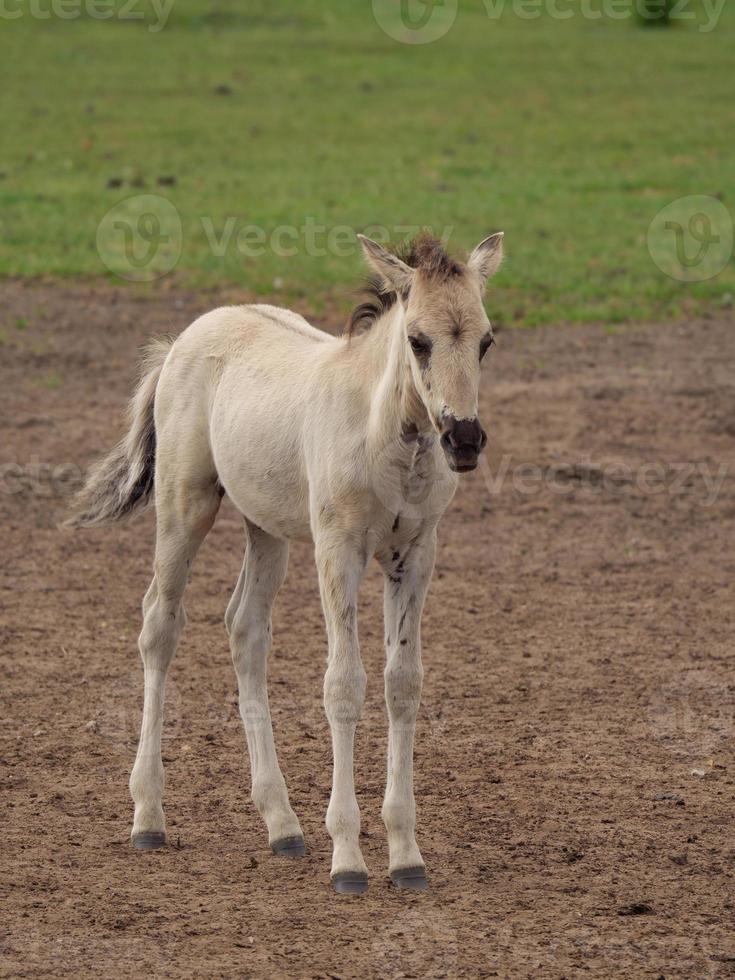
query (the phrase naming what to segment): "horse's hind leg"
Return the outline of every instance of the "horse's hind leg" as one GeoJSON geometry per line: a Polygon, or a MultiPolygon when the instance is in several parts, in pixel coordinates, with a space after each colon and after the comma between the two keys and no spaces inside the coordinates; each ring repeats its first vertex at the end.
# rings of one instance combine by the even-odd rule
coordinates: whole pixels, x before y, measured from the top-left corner
{"type": "Polygon", "coordinates": [[[305,847],[300,824],[290,805],[286,785],[277,760],[267,693],[267,658],[271,644],[271,610],[276,595],[285,577],[288,558],[288,544],[247,523],[247,551],[238,583],[226,613],[226,623],[229,634],[233,661],[238,680],[240,713],[244,724],[251,764],[252,799],[268,827],[270,845],[274,853],[286,856],[304,855],[305,847]]]}
{"type": "Polygon", "coordinates": [[[135,806],[132,842],[137,849],[148,850],[163,846],[166,840],[163,808],[164,772],[161,756],[161,738],[166,674],[185,621],[183,598],[191,562],[214,521],[221,499],[214,473],[197,474],[196,478],[182,472],[171,472],[173,461],[170,455],[163,472],[156,472],[156,498],[157,522],[154,576],[143,603],[144,620],[139,642],[145,677],[143,718],[137,756],[130,780],[130,790],[135,806]]]}

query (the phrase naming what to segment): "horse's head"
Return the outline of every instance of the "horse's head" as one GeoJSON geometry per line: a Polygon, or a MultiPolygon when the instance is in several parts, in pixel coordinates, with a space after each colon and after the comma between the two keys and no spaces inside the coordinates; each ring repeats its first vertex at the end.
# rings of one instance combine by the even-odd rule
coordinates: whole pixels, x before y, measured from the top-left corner
{"type": "Polygon", "coordinates": [[[431,423],[438,433],[450,468],[456,472],[473,470],[488,439],[478,419],[478,396],[481,361],[493,342],[493,333],[483,305],[483,296],[488,279],[496,272],[502,260],[504,233],[497,233],[484,240],[473,250],[465,266],[449,258],[438,240],[427,235],[416,238],[405,257],[394,255],[372,240],[360,236],[367,259],[380,277],[385,289],[395,291],[402,305],[406,349],[416,392],[431,423]]]}

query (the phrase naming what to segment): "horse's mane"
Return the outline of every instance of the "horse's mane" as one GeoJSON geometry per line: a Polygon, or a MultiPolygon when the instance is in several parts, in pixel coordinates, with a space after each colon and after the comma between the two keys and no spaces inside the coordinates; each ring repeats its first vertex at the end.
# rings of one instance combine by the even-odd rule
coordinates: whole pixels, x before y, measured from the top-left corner
{"type": "MultiPolygon", "coordinates": [[[[429,232],[422,232],[413,239],[391,250],[398,258],[411,267],[419,271],[424,278],[435,281],[443,281],[461,275],[464,271],[463,266],[448,255],[441,241],[429,232]]],[[[396,291],[385,289],[382,279],[376,275],[372,275],[367,278],[362,291],[364,298],[351,313],[346,330],[348,336],[365,332],[371,328],[374,323],[394,306],[398,298],[396,291]]]]}

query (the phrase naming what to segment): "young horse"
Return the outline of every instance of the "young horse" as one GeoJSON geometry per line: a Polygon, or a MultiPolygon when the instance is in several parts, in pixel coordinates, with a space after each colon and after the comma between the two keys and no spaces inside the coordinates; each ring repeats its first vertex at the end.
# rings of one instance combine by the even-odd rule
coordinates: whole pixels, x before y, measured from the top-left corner
{"type": "Polygon", "coordinates": [[[480,363],[494,337],[481,300],[486,282],[502,259],[502,233],[478,244],[465,266],[452,260],[434,237],[420,236],[402,258],[361,237],[366,258],[376,273],[370,300],[355,311],[346,337],[333,337],[313,327],[295,313],[265,305],[222,308],[201,317],[174,341],[152,347],[130,411],[130,429],[124,440],[91,471],[70,524],[85,527],[120,520],[143,508],[154,494],[157,518],[154,576],[143,603],[144,620],[139,642],[145,677],[141,738],[129,785],[135,806],[131,843],[141,850],[165,845],[161,736],[165,677],[185,621],[183,596],[192,560],[214,521],[224,492],[244,515],[247,544],[244,564],[225,618],[239,689],[239,702],[250,754],[253,800],[268,828],[270,846],[277,855],[303,855],[304,839],[277,760],[266,688],[266,662],[271,642],[271,607],[286,574],[289,539],[313,539],[328,640],[324,703],[333,739],[333,785],[325,822],[333,842],[332,879],[337,892],[361,892],[367,888],[367,869],[359,845],[360,819],[353,778],[353,745],[367,684],[357,641],[357,590],[370,559],[376,557],[385,575],[384,607],[387,662],[384,678],[389,726],[387,785],[382,813],[388,836],[390,877],[397,887],[425,888],[425,866],[414,836],[413,743],[421,689],[420,618],[434,563],[437,523],[456,490],[457,474],[474,469],[487,440],[477,412],[480,363]]]}

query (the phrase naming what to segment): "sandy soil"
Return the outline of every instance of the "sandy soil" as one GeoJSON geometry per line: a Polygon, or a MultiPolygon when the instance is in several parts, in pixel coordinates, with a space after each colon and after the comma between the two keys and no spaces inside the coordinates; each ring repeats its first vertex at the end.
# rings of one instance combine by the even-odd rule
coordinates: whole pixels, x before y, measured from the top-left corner
{"type": "Polygon", "coordinates": [[[188,599],[189,625],[170,676],[165,744],[169,849],[135,854],[127,843],[132,810],[126,785],[136,746],[143,684],[135,639],[152,556],[152,514],[127,527],[71,535],[55,529],[78,472],[117,438],[140,343],[152,333],[179,330],[217,300],[211,295],[160,294],[147,298],[107,288],[2,285],[0,655],[2,659],[2,913],[0,955],[2,976],[341,977],[735,977],[735,845],[733,601],[735,506],[735,322],[714,320],[612,330],[584,327],[502,333],[484,381],[483,414],[490,436],[488,466],[465,479],[441,527],[439,560],[424,621],[425,686],[416,753],[419,838],[431,878],[425,894],[395,893],[386,878],[386,844],[379,816],[385,756],[379,573],[372,573],[364,588],[360,623],[370,690],[358,741],[356,774],[372,886],[365,897],[336,897],[329,885],[329,843],[323,823],[330,785],[330,750],[320,701],[325,645],[312,558],[308,546],[293,547],[289,577],[276,605],[271,695],[281,762],[310,847],[305,860],[274,859],[248,794],[248,766],[222,617],[241,562],[242,536],[238,515],[226,504],[194,568],[188,599]]]}

